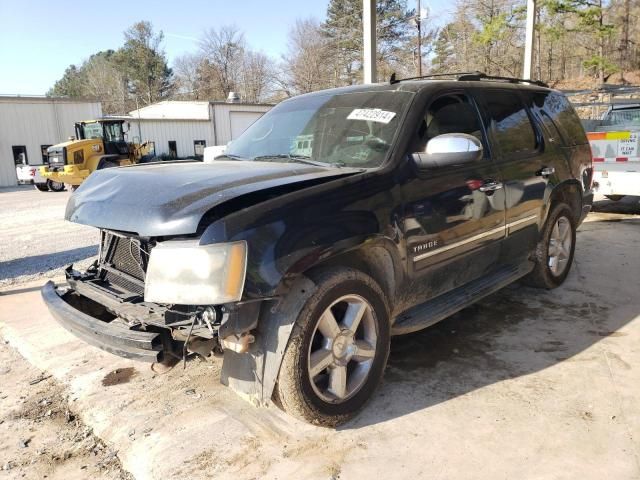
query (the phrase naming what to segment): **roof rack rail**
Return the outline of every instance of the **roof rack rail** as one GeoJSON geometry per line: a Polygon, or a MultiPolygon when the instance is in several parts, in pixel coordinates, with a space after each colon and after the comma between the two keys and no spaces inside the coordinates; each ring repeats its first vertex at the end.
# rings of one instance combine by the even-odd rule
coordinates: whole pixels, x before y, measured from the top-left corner
{"type": "Polygon", "coordinates": [[[389,83],[392,84],[398,83],[404,81],[416,80],[425,79],[445,77],[455,77],[457,80],[457,77],[465,75],[471,75],[476,74],[481,72],[463,72],[443,73],[426,75],[396,79],[396,73],[394,72],[389,79],[389,83]]]}
{"type": "Polygon", "coordinates": [[[457,79],[460,81],[469,81],[492,80],[505,81],[511,83],[527,83],[543,87],[548,87],[548,85],[542,81],[529,79],[523,79],[514,77],[498,76],[494,76],[488,75],[482,72],[474,72],[472,73],[459,75],[457,79]]]}
{"type": "Polygon", "coordinates": [[[393,84],[405,81],[446,77],[453,77],[459,81],[471,81],[492,80],[503,81],[511,83],[527,83],[548,88],[548,85],[542,81],[529,79],[522,79],[513,77],[497,76],[493,76],[477,71],[472,72],[459,72],[435,74],[397,79],[395,73],[392,74],[389,83],[393,84]]]}

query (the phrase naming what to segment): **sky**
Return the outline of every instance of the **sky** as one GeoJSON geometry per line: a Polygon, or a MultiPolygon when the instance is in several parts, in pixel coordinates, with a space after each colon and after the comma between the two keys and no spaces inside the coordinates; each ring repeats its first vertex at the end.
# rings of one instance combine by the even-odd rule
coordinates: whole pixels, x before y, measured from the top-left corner
{"type": "MultiPolygon", "coordinates": [[[[273,0],[269,2],[257,0],[154,0],[112,0],[96,2],[61,0],[0,0],[0,94],[43,95],[63,74],[65,69],[72,64],[78,65],[92,54],[102,50],[119,48],[123,43],[123,30],[139,20],[150,20],[156,29],[165,33],[164,48],[170,64],[177,56],[197,50],[197,40],[204,31],[224,25],[234,25],[244,32],[248,45],[277,59],[285,52],[289,27],[299,18],[314,17],[322,21],[325,17],[328,0],[273,0]]],[[[431,0],[434,6],[447,5],[446,0],[431,0]]]]}

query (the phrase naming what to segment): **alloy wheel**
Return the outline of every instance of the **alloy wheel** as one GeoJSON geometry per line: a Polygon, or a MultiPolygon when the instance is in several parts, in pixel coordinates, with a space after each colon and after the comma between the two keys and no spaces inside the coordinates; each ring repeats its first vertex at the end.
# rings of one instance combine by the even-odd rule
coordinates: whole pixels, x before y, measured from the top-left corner
{"type": "Polygon", "coordinates": [[[548,252],[548,265],[551,272],[556,277],[561,275],[566,269],[568,265],[573,241],[570,221],[565,217],[561,215],[557,220],[552,230],[549,243],[548,252]]]}
{"type": "Polygon", "coordinates": [[[313,390],[323,401],[330,403],[341,403],[352,397],[365,383],[368,377],[375,357],[378,332],[372,306],[363,298],[356,295],[347,295],[336,300],[320,315],[311,339],[308,355],[308,375],[313,390]]]}

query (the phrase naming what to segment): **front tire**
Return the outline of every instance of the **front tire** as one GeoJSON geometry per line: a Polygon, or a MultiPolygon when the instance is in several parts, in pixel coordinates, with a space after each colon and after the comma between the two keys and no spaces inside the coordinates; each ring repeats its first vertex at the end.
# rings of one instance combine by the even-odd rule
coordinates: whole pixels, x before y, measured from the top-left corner
{"type": "Polygon", "coordinates": [[[47,180],[47,185],[50,190],[54,192],[58,192],[62,191],[66,188],[65,187],[64,183],[47,180]]]}
{"type": "Polygon", "coordinates": [[[283,358],[273,398],[287,413],[314,424],[330,427],[334,427],[352,418],[367,402],[382,379],[390,348],[390,336],[389,317],[385,296],[375,281],[368,276],[354,269],[341,268],[322,271],[315,277],[316,289],[299,313],[283,358]]]}
{"type": "Polygon", "coordinates": [[[572,264],[575,250],[576,236],[575,220],[571,210],[565,203],[559,203],[553,207],[545,225],[534,255],[535,259],[535,266],[533,270],[524,280],[526,284],[539,288],[552,289],[561,285],[568,275],[572,264]]]}
{"type": "Polygon", "coordinates": [[[34,187],[39,191],[42,192],[46,192],[49,190],[48,185],[47,183],[34,183],[34,187]]]}

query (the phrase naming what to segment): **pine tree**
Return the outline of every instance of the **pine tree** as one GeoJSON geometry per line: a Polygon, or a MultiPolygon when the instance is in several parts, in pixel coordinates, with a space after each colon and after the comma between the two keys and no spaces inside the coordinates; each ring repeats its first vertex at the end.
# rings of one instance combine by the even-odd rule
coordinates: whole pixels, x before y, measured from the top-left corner
{"type": "MultiPolygon", "coordinates": [[[[362,12],[362,0],[330,0],[327,11],[327,17],[322,27],[323,34],[327,37],[330,56],[333,60],[333,82],[334,86],[354,84],[360,81],[362,74],[363,38],[362,12]]],[[[378,0],[376,6],[377,20],[378,62],[383,64],[393,62],[402,56],[402,49],[410,34],[410,28],[409,20],[416,13],[407,9],[406,0],[378,0]]]]}

